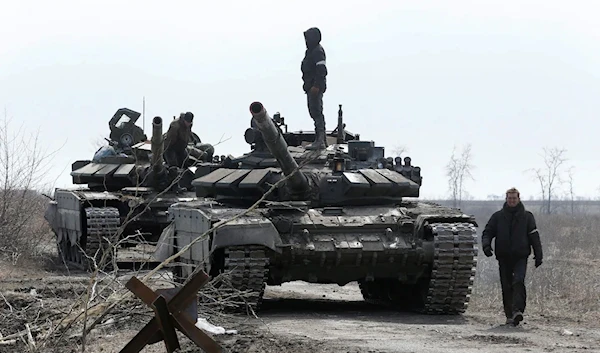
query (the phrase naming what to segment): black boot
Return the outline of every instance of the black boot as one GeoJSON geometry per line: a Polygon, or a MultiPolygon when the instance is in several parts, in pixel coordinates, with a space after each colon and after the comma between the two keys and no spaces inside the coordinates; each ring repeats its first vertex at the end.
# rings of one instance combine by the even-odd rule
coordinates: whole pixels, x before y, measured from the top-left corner
{"type": "Polygon", "coordinates": [[[316,132],[315,137],[315,141],[305,147],[308,150],[316,150],[325,149],[325,134],[323,130],[321,129],[317,129],[316,132]]]}
{"type": "Polygon", "coordinates": [[[306,146],[306,149],[310,150],[314,150],[325,149],[326,145],[325,141],[326,137],[325,132],[325,124],[324,117],[320,114],[315,114],[314,118],[313,116],[315,131],[315,138],[314,142],[306,146]]]}
{"type": "Polygon", "coordinates": [[[513,325],[516,326],[523,320],[523,316],[522,312],[517,310],[513,315],[513,325]]]}

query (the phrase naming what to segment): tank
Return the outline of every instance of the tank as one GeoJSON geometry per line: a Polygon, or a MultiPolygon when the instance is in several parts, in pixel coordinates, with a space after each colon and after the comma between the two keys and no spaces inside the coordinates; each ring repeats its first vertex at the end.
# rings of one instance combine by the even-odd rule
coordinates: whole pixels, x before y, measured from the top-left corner
{"type": "Polygon", "coordinates": [[[45,214],[45,218],[49,223],[55,235],[59,254],[69,267],[91,270],[97,267],[103,269],[156,263],[152,256],[161,232],[169,223],[167,209],[173,203],[193,200],[196,196],[191,181],[203,174],[196,174],[207,168],[198,168],[197,165],[220,165],[219,157],[213,157],[211,149],[199,150],[200,139],[194,133],[188,145],[190,152],[190,164],[195,165],[182,169],[167,166],[162,157],[164,146],[163,119],[157,116],[152,119],[152,134],[150,142],[141,128],[134,124],[141,114],[127,108],[120,108],[109,121],[110,137],[105,145],[96,152],[92,160],[78,160],[73,163],[71,173],[73,184],[83,185],[72,189],[56,188],[45,214]],[[116,253],[108,250],[119,249],[116,253]]]}
{"type": "Polygon", "coordinates": [[[460,314],[468,307],[476,266],[477,247],[476,220],[458,209],[418,200],[423,178],[420,167],[413,165],[410,157],[386,157],[384,149],[346,130],[340,104],[336,130],[327,132],[327,148],[322,150],[307,150],[303,147],[314,139],[314,132],[289,132],[279,112],[271,117],[260,102],[250,104],[251,127],[246,130],[245,140],[252,145],[251,151],[193,181],[199,199],[191,202],[173,204],[168,211],[173,223],[163,233],[163,239],[173,239],[171,255],[187,248],[178,258],[180,277],[185,278],[199,267],[214,277],[229,272],[233,286],[221,285],[220,292],[225,296],[237,291],[249,292],[236,308],[245,312],[249,304],[255,311],[260,309],[265,286],[300,280],[312,283],[333,283],[341,286],[357,281],[365,301],[431,314],[460,314]]]}

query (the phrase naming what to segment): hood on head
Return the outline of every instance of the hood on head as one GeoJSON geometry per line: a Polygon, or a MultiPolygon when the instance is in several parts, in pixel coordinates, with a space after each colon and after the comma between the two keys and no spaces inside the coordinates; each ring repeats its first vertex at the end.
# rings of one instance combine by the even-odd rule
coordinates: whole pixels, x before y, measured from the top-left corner
{"type": "Polygon", "coordinates": [[[316,27],[312,27],[305,31],[304,34],[306,45],[308,49],[313,48],[319,44],[321,40],[321,34],[320,30],[316,27]]]}
{"type": "Polygon", "coordinates": [[[181,113],[180,117],[184,120],[190,123],[193,122],[194,114],[190,112],[185,112],[187,113],[181,113]]]}

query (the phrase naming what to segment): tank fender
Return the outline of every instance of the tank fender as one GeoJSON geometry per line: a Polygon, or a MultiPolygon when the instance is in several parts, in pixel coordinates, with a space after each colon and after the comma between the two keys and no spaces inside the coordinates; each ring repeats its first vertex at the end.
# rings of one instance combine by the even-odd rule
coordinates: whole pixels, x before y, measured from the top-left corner
{"type": "Polygon", "coordinates": [[[57,201],[53,200],[51,201],[50,201],[46,209],[44,214],[44,218],[48,223],[53,231],[57,233],[59,226],[59,221],[58,206],[57,201]]]}
{"type": "Polygon", "coordinates": [[[81,199],[76,192],[61,190],[55,191],[55,200],[50,201],[44,215],[44,217],[51,227],[57,237],[57,243],[68,239],[70,244],[74,245],[78,243],[79,238],[82,234],[82,225],[81,214],[82,208],[81,199]]]}
{"type": "Polygon", "coordinates": [[[59,243],[63,241],[67,241],[71,244],[77,244],[77,230],[71,232],[63,225],[67,224],[64,218],[69,217],[68,210],[59,210],[57,201],[53,200],[48,204],[44,214],[44,219],[47,221],[55,235],[57,243],[59,243]],[[63,215],[64,212],[68,213],[63,215]]]}
{"type": "Polygon", "coordinates": [[[175,222],[171,222],[162,232],[157,244],[154,254],[154,258],[162,262],[166,260],[170,256],[175,254],[174,248],[175,230],[175,222]]]}
{"type": "Polygon", "coordinates": [[[257,245],[264,246],[281,254],[282,240],[274,225],[269,219],[257,214],[247,215],[227,222],[213,231],[204,239],[198,239],[219,221],[226,218],[213,210],[189,207],[184,205],[174,204],[169,207],[169,216],[175,229],[168,228],[164,230],[159,240],[160,250],[155,254],[160,256],[171,255],[174,251],[172,243],[168,241],[168,237],[175,237],[178,249],[185,247],[193,241],[192,249],[183,254],[181,258],[193,261],[207,261],[207,254],[219,249],[232,246],[257,245]]]}
{"type": "Polygon", "coordinates": [[[417,238],[422,238],[423,230],[426,224],[436,222],[455,222],[470,223],[477,227],[478,225],[474,216],[466,214],[450,214],[446,215],[434,214],[420,214],[416,219],[414,231],[417,238]]]}
{"type": "Polygon", "coordinates": [[[276,252],[281,253],[281,249],[282,241],[278,231],[270,220],[264,217],[254,215],[239,218],[227,223],[222,227],[216,230],[213,235],[211,251],[212,252],[218,249],[232,246],[253,245],[259,245],[264,246],[276,252]]]}

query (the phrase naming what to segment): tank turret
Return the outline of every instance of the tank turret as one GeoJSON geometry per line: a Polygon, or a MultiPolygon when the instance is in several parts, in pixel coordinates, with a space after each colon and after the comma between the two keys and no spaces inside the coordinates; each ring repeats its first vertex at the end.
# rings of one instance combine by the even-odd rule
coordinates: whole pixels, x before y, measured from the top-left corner
{"type": "Polygon", "coordinates": [[[279,164],[284,175],[289,178],[289,186],[295,194],[302,194],[308,192],[309,186],[306,176],[299,170],[298,165],[288,150],[288,145],[280,132],[274,124],[271,118],[260,102],[255,102],[250,105],[250,111],[255,122],[262,135],[262,139],[271,153],[275,158],[279,164]]]}
{"type": "MultiPolygon", "coordinates": [[[[116,263],[152,262],[152,244],[157,241],[162,231],[169,223],[167,208],[174,203],[193,199],[195,195],[190,181],[202,175],[202,171],[221,165],[218,163],[202,163],[202,168],[184,168],[168,167],[164,161],[163,119],[158,115],[152,119],[152,135],[149,142],[141,127],[134,124],[141,114],[130,109],[120,108],[109,121],[110,135],[107,145],[100,148],[91,160],[77,160],[72,165],[73,184],[85,184],[75,189],[56,189],[45,216],[56,236],[59,253],[69,266],[89,268],[93,263],[89,258],[98,261],[104,250],[112,252],[105,257],[105,264],[112,264],[114,245],[120,242],[121,247],[134,248],[134,252],[116,259],[116,263]],[[107,238],[112,244],[106,243],[107,238]]],[[[192,133],[187,149],[197,148],[201,143],[198,136],[192,133]]]]}
{"type": "Polygon", "coordinates": [[[140,113],[128,108],[119,108],[109,121],[110,134],[110,138],[109,142],[113,144],[118,151],[130,150],[132,145],[145,141],[147,138],[142,128],[141,128],[135,124],[141,115],[140,113]]]}
{"type": "Polygon", "coordinates": [[[313,207],[368,204],[373,205],[394,204],[402,201],[406,197],[418,197],[421,183],[420,168],[406,163],[395,163],[392,158],[383,158],[383,147],[377,147],[373,141],[360,141],[344,129],[341,105],[339,111],[337,128],[328,135],[333,143],[325,150],[309,151],[302,146],[307,142],[300,133],[284,133],[277,122],[283,118],[273,119],[260,102],[254,102],[249,106],[252,117],[251,128],[245,132],[245,139],[264,145],[241,157],[232,160],[227,168],[220,168],[205,176],[193,181],[198,196],[215,197],[218,201],[242,204],[250,204],[256,202],[271,186],[282,178],[288,178],[283,186],[276,192],[266,197],[270,201],[303,201],[313,207]]]}

